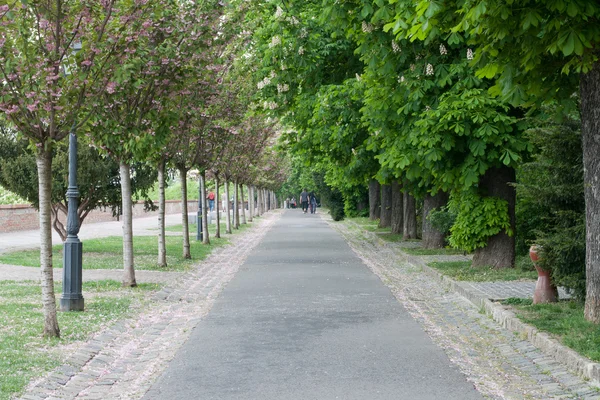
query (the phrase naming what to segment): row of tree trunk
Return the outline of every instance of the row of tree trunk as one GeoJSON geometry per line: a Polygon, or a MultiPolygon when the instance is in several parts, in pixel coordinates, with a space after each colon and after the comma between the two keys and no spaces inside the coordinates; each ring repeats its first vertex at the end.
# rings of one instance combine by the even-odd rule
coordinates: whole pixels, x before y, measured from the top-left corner
{"type": "MultiPolygon", "coordinates": [[[[379,219],[379,227],[384,228],[389,227],[392,233],[402,234],[404,240],[416,239],[418,234],[417,229],[417,210],[415,198],[406,191],[402,192],[402,185],[397,179],[388,184],[381,184],[374,179],[369,182],[369,213],[370,219],[375,220],[379,219]]],[[[507,201],[511,225],[514,233],[516,195],[514,187],[515,177],[514,169],[506,167],[497,167],[489,169],[480,179],[478,189],[481,195],[497,197],[507,201]]],[[[514,235],[510,236],[503,231],[488,239],[486,247],[475,250],[472,266],[476,267],[481,266],[492,266],[497,268],[514,267],[515,257],[515,244],[514,235]]],[[[421,234],[423,247],[429,249],[446,247],[446,238],[444,233],[439,231],[432,226],[428,216],[432,210],[441,208],[447,204],[449,197],[447,193],[439,191],[434,195],[428,194],[423,198],[422,217],[422,230],[421,234]]]]}

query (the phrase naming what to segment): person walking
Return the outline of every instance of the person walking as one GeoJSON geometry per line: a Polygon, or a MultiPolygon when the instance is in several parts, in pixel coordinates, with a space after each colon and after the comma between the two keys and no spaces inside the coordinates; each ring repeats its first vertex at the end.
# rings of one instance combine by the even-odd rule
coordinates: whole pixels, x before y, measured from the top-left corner
{"type": "Polygon", "coordinates": [[[309,199],[309,193],[308,193],[306,188],[304,188],[302,193],[300,195],[300,199],[302,207],[303,212],[306,213],[307,213],[308,209],[309,199]]]}
{"type": "Polygon", "coordinates": [[[316,197],[314,193],[315,192],[311,192],[309,200],[310,202],[310,208],[311,214],[315,214],[316,213],[317,203],[316,197]]]}
{"type": "Polygon", "coordinates": [[[213,191],[210,191],[207,196],[208,201],[209,205],[209,211],[211,212],[214,210],[215,194],[213,191]]]}

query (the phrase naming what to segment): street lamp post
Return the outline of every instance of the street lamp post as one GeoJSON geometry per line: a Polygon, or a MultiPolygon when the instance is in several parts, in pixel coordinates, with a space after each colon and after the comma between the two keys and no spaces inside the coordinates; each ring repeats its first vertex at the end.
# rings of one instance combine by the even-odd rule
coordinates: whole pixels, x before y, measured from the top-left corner
{"type": "MultiPolygon", "coordinates": [[[[80,229],[78,213],[79,193],[77,185],[77,139],[75,131],[76,127],[76,123],[74,122],[69,135],[69,158],[68,187],[66,195],[68,201],[67,224],[67,238],[64,243],[63,256],[63,291],[60,300],[60,311],[84,311],[84,299],[82,293],[82,244],[77,235],[80,229]]],[[[76,41],[71,44],[72,50],[72,54],[76,54],[82,47],[80,41],[76,41]]],[[[64,71],[65,75],[71,74],[66,68],[64,71]]]]}
{"type": "Polygon", "coordinates": [[[84,299],[82,295],[82,244],[77,235],[80,228],[77,210],[78,210],[79,194],[77,184],[77,138],[75,132],[75,124],[74,124],[69,135],[69,172],[68,176],[69,184],[66,194],[68,202],[67,225],[67,238],[64,243],[63,260],[63,291],[60,301],[60,311],[84,311],[84,299]]]}
{"type": "Polygon", "coordinates": [[[199,192],[198,201],[197,222],[197,233],[196,238],[198,241],[202,241],[203,239],[202,214],[202,177],[199,173],[199,192]]]}

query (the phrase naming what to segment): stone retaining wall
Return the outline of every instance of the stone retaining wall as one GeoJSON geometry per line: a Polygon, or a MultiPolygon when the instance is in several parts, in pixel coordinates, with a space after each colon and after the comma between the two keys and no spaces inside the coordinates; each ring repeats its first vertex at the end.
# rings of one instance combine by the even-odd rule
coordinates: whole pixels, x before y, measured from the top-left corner
{"type": "MultiPolygon", "coordinates": [[[[39,229],[39,218],[37,210],[28,205],[0,205],[0,232],[10,232],[14,231],[39,229]]],[[[102,210],[93,210],[86,218],[84,223],[88,223],[112,221],[118,220],[118,218],[113,216],[111,210],[107,209],[106,211],[102,210]]],[[[153,216],[158,214],[158,211],[150,212],[145,212],[143,202],[134,205],[133,214],[134,218],[153,216]]],[[[177,200],[166,201],[166,214],[173,214],[181,212],[181,202],[177,200]]],[[[197,200],[193,201],[188,201],[188,212],[197,212],[197,200]]]]}

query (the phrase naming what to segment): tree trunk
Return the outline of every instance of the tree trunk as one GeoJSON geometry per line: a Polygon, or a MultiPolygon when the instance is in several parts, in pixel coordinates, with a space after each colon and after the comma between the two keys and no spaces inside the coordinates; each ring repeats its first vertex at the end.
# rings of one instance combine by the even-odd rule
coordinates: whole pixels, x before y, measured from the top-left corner
{"type": "Polygon", "coordinates": [[[243,224],[247,224],[245,212],[245,204],[244,197],[243,184],[240,183],[240,187],[241,207],[241,223],[243,224]]]}
{"type": "Polygon", "coordinates": [[[404,195],[401,191],[401,186],[398,180],[394,180],[391,185],[392,193],[392,203],[391,226],[391,232],[395,234],[401,234],[403,230],[404,210],[403,203],[403,199],[404,195]]]}
{"type": "Polygon", "coordinates": [[[239,229],[239,203],[238,199],[239,199],[238,185],[237,180],[234,180],[233,186],[234,188],[234,202],[233,207],[234,211],[233,215],[234,221],[233,228],[235,229],[239,229]]]}
{"type": "MultiPolygon", "coordinates": [[[[514,168],[504,167],[497,168],[490,168],[480,180],[479,185],[479,190],[482,195],[496,197],[507,201],[511,228],[515,232],[515,214],[516,192],[514,186],[510,185],[516,181],[514,168]]],[[[474,253],[472,267],[490,266],[497,268],[510,268],[515,266],[515,236],[509,236],[504,230],[488,239],[486,247],[478,249],[474,253]]]]}
{"type": "Polygon", "coordinates": [[[369,183],[369,216],[371,220],[375,220],[380,218],[380,204],[381,206],[380,199],[380,183],[376,180],[372,179],[369,183]]]}
{"type": "Polygon", "coordinates": [[[424,200],[423,211],[423,225],[422,244],[424,248],[433,249],[446,247],[446,241],[445,234],[434,228],[428,218],[429,214],[432,210],[442,208],[448,201],[448,193],[440,191],[434,196],[427,194],[424,200]]]}
{"type": "Polygon", "coordinates": [[[183,168],[179,168],[181,187],[181,195],[182,199],[181,204],[182,221],[183,245],[183,250],[182,257],[185,259],[191,259],[188,217],[187,190],[187,169],[183,168]]]}
{"type": "Polygon", "coordinates": [[[206,174],[203,170],[200,175],[200,188],[202,211],[202,230],[203,236],[202,244],[210,244],[209,234],[208,229],[208,209],[207,204],[205,183],[206,181],[206,174]]]}
{"type": "Polygon", "coordinates": [[[416,202],[415,198],[411,195],[405,191],[403,198],[404,206],[403,233],[403,240],[417,239],[417,231],[416,208],[416,202]]]}
{"type": "Polygon", "coordinates": [[[52,182],[52,174],[51,170],[52,158],[52,150],[41,147],[36,157],[38,177],[39,203],[40,246],[41,285],[42,289],[42,301],[44,320],[43,337],[60,337],[60,331],[57,319],[57,315],[53,275],[52,248],[51,200],[52,182]]]}
{"type": "Polygon", "coordinates": [[[386,185],[381,185],[381,207],[379,227],[382,228],[391,227],[392,207],[392,189],[391,185],[384,184],[386,185]]]}
{"type": "Polygon", "coordinates": [[[217,174],[215,174],[215,199],[216,221],[216,229],[215,238],[220,238],[220,211],[219,204],[220,200],[219,191],[219,185],[220,187],[219,179],[217,174]]]}
{"type": "Polygon", "coordinates": [[[137,286],[134,267],[133,244],[133,231],[132,212],[133,210],[131,185],[130,166],[121,160],[120,165],[121,195],[122,197],[122,213],[123,243],[123,260],[124,274],[122,284],[125,287],[133,287],[137,286]]]}
{"type": "Polygon", "coordinates": [[[256,208],[256,212],[257,212],[256,216],[259,217],[262,215],[261,210],[261,189],[259,188],[257,188],[256,195],[257,199],[256,208]]]}
{"type": "Polygon", "coordinates": [[[248,185],[248,206],[249,210],[248,222],[252,222],[253,221],[254,211],[254,188],[252,185],[248,185]]]}
{"type": "Polygon", "coordinates": [[[600,62],[597,61],[589,73],[581,75],[580,86],[582,129],[582,138],[584,171],[586,214],[586,285],[585,318],[595,323],[600,323],[600,155],[600,62]]]}
{"type": "Polygon", "coordinates": [[[163,159],[159,162],[158,169],[158,179],[159,199],[158,222],[158,227],[159,231],[158,236],[158,256],[157,265],[160,267],[167,267],[166,254],[165,222],[165,160],[163,159]]]}
{"type": "Polygon", "coordinates": [[[226,233],[228,234],[232,234],[231,214],[230,195],[229,186],[229,182],[228,178],[225,178],[224,187],[225,185],[226,207],[226,233]]]}

